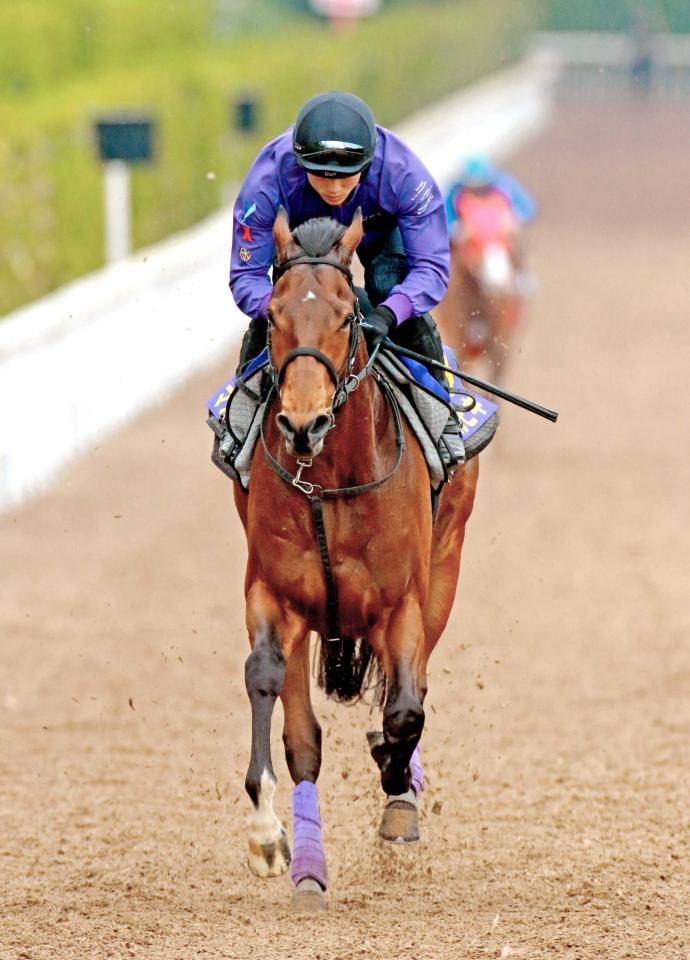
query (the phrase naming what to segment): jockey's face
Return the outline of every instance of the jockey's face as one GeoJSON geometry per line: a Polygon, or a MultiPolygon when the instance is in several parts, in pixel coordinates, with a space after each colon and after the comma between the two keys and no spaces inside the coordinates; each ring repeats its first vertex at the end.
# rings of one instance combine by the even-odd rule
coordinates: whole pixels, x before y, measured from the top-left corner
{"type": "Polygon", "coordinates": [[[362,176],[361,171],[346,178],[333,178],[318,176],[307,171],[308,181],[312,187],[326,203],[332,206],[339,206],[343,204],[349,195],[359,182],[362,176]]]}

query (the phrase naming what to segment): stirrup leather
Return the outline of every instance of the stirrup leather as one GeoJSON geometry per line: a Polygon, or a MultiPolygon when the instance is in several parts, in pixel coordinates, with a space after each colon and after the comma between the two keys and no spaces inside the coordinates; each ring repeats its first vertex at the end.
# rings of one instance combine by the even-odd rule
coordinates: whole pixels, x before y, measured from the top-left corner
{"type": "Polygon", "coordinates": [[[438,447],[441,458],[445,466],[452,467],[462,464],[466,462],[466,453],[462,437],[462,432],[460,423],[455,413],[451,411],[450,415],[439,440],[438,447]]]}

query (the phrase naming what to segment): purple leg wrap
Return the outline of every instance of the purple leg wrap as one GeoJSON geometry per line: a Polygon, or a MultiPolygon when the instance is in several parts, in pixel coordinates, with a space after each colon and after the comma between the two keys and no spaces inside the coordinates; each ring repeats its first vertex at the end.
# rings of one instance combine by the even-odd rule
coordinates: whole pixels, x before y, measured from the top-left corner
{"type": "Polygon", "coordinates": [[[291,876],[295,885],[307,877],[315,878],[325,891],[327,884],[327,868],[321,838],[321,821],[319,812],[317,788],[313,782],[302,781],[294,788],[292,799],[294,837],[291,876]]]}
{"type": "Polygon", "coordinates": [[[411,786],[417,796],[421,793],[424,787],[424,776],[418,744],[414,750],[409,762],[409,766],[411,777],[411,786]]]}

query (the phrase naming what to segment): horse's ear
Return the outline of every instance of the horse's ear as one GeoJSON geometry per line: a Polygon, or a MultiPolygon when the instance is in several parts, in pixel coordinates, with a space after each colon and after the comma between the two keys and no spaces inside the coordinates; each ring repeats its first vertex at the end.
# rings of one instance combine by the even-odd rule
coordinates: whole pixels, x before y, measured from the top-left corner
{"type": "Polygon", "coordinates": [[[349,263],[353,255],[356,248],[362,239],[364,231],[363,226],[363,219],[361,207],[357,207],[351,223],[342,236],[339,242],[339,246],[347,253],[347,262],[349,263]]]}
{"type": "Polygon", "coordinates": [[[281,205],[279,207],[273,229],[273,233],[277,254],[277,260],[280,265],[287,257],[288,250],[293,241],[287,214],[285,208],[281,205]]]}

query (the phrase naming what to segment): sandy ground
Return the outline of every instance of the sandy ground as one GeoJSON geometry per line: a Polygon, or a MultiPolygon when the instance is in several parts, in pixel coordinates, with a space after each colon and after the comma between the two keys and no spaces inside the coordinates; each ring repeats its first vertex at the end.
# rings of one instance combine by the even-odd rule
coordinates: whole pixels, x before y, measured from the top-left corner
{"type": "MultiPolygon", "coordinates": [[[[558,426],[508,408],[496,442],[484,458],[477,505],[466,544],[460,597],[444,640],[432,661],[423,754],[428,776],[420,846],[402,851],[381,846],[374,837],[382,800],[364,739],[369,710],[316,701],[326,736],[320,794],[331,880],[329,914],[305,920],[288,912],[289,878],[263,882],[249,876],[244,860],[249,713],[241,674],[246,651],[242,592],[245,546],[228,484],[208,463],[210,440],[201,403],[223,377],[228,360],[67,471],[50,495],[0,520],[0,715],[3,721],[0,760],[0,957],[4,960],[91,958],[317,958],[519,958],[674,960],[690,956],[688,829],[689,690],[688,609],[690,456],[687,446],[690,274],[687,187],[690,116],[686,110],[603,106],[565,110],[548,134],[516,158],[514,168],[536,192],[542,210],[530,242],[541,289],[511,370],[509,386],[561,411],[558,426]]],[[[291,786],[282,754],[278,705],[274,733],[280,813],[288,818],[291,786]]]]}

